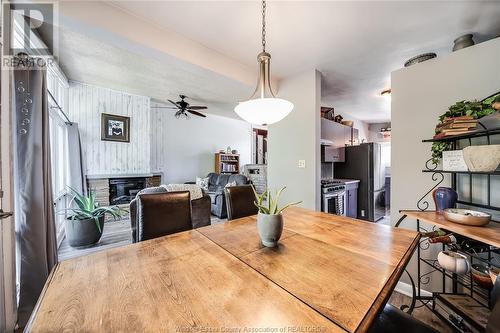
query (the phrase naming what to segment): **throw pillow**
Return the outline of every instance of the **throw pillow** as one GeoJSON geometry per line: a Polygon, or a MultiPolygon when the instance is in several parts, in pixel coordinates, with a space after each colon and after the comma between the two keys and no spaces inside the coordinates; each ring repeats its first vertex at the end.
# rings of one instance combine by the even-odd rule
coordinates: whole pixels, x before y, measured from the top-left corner
{"type": "Polygon", "coordinates": [[[229,182],[225,185],[225,189],[227,187],[230,187],[237,186],[236,181],[231,181],[233,182],[229,182]]]}
{"type": "Polygon", "coordinates": [[[202,190],[199,185],[191,184],[169,184],[167,185],[160,185],[163,187],[169,192],[184,191],[189,191],[190,193],[190,198],[191,200],[195,200],[201,198],[203,195],[202,190]]]}
{"type": "Polygon", "coordinates": [[[203,190],[208,190],[209,180],[209,179],[207,176],[206,178],[196,177],[196,185],[200,186],[203,190]]]}

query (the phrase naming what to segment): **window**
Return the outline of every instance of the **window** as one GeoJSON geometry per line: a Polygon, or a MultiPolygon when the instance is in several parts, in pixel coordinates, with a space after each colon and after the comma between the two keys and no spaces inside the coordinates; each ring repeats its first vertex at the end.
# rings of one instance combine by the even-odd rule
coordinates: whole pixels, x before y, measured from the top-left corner
{"type": "Polygon", "coordinates": [[[57,107],[51,100],[49,103],[50,110],[49,117],[49,127],[52,171],[52,180],[53,198],[56,215],[55,216],[57,238],[59,244],[63,237],[65,215],[64,210],[69,202],[70,198],[68,194],[69,174],[68,141],[67,134],[67,126],[64,120],[58,111],[57,107]]]}
{"type": "Polygon", "coordinates": [[[55,63],[49,63],[47,70],[47,85],[50,95],[48,99],[49,103],[49,129],[51,156],[53,197],[55,214],[55,220],[58,244],[59,246],[64,237],[64,222],[67,215],[64,210],[68,205],[71,198],[68,192],[68,186],[70,183],[68,133],[66,119],[62,114],[58,107],[67,108],[67,90],[68,86],[66,78],[59,68],[55,63]],[[55,96],[53,100],[51,96],[55,96]]]}

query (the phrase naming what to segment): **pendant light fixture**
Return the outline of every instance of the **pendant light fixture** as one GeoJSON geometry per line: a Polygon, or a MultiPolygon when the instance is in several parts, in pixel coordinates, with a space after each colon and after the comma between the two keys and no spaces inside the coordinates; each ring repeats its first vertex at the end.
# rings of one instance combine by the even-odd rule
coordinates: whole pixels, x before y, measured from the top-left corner
{"type": "Polygon", "coordinates": [[[262,51],[257,57],[259,65],[259,76],[256,88],[249,100],[239,103],[234,110],[241,118],[250,123],[258,125],[267,125],[275,123],[286,117],[293,109],[294,105],[289,101],[275,97],[271,87],[270,72],[270,63],[271,55],[265,51],[266,43],[265,37],[266,33],[266,1],[262,0],[262,51]]]}

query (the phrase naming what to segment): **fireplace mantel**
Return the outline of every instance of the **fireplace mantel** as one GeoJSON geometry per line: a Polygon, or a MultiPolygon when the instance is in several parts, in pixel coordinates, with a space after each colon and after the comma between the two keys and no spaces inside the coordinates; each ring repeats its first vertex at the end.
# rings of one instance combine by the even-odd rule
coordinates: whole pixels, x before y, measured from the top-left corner
{"type": "Polygon", "coordinates": [[[143,177],[145,178],[152,177],[156,174],[150,173],[139,173],[135,174],[131,173],[133,174],[104,174],[86,175],[87,180],[88,179],[99,179],[120,178],[134,178],[143,177]]]}

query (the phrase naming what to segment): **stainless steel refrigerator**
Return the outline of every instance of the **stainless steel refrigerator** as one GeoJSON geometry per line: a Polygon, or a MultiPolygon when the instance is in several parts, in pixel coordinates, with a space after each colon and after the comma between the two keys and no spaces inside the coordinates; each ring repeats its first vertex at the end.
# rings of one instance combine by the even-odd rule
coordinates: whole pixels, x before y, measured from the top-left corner
{"type": "Polygon", "coordinates": [[[365,143],[360,145],[347,147],[345,149],[345,162],[339,162],[334,164],[334,177],[342,179],[355,179],[360,180],[358,191],[358,202],[357,206],[358,214],[358,218],[369,221],[375,222],[384,217],[385,213],[385,169],[382,163],[382,156],[381,145],[377,143],[365,143]]]}

